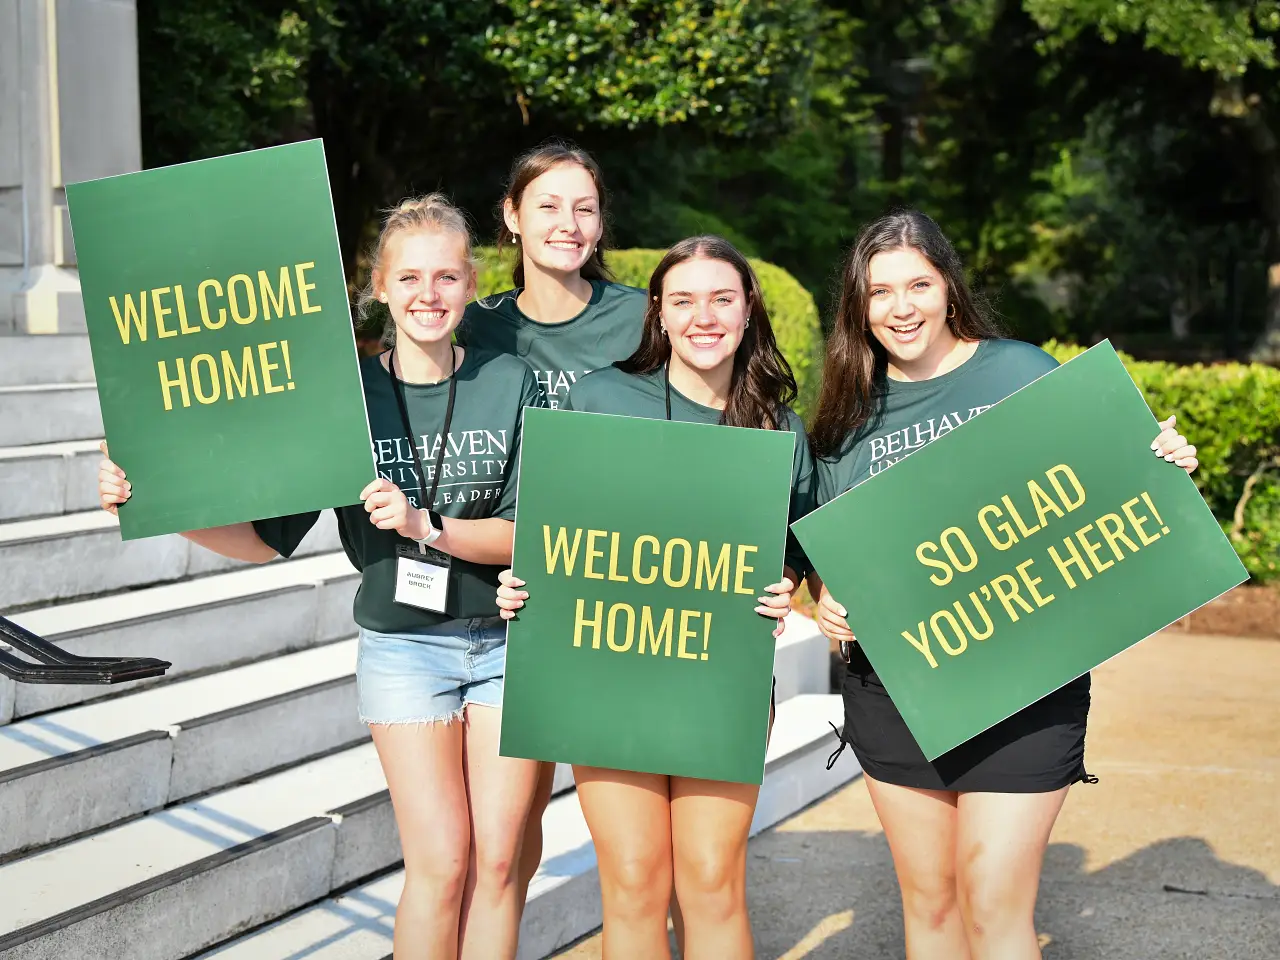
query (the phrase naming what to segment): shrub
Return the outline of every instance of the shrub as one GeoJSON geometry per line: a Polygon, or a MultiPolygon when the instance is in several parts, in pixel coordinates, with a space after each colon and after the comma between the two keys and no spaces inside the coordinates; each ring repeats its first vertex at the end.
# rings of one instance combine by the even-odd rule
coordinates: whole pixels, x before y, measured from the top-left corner
{"type": "MultiPolygon", "coordinates": [[[[1159,420],[1176,413],[1179,430],[1196,445],[1200,466],[1193,477],[1251,575],[1258,580],[1280,580],[1280,370],[1259,364],[1230,363],[1181,366],[1163,362],[1143,362],[1121,354],[1122,360],[1159,420]]],[[[1081,347],[1051,341],[1043,348],[1063,362],[1083,351],[1081,347]]]]}
{"type": "MultiPolygon", "coordinates": [[[[810,293],[783,268],[752,258],[751,263],[759,278],[779,345],[791,366],[800,391],[796,407],[801,416],[805,415],[816,395],[821,369],[822,336],[816,306],[810,293]]],[[[649,277],[666,251],[655,249],[625,249],[609,251],[606,255],[606,262],[618,282],[643,289],[647,287],[649,277]]],[[[505,255],[499,263],[495,248],[481,248],[477,252],[481,259],[478,280],[478,297],[511,288],[511,260],[505,255]]]]}

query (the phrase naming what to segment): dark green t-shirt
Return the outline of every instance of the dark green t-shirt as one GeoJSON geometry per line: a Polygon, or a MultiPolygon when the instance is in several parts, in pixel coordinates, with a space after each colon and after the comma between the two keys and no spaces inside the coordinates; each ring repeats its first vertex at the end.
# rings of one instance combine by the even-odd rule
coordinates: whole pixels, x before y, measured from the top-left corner
{"type": "MultiPolygon", "coordinates": [[[[562,408],[575,411],[601,413],[662,420],[666,418],[665,379],[661,370],[641,375],[629,374],[611,366],[593,372],[575,384],[562,408]]],[[[786,407],[787,429],[795,435],[792,481],[788,522],[794,522],[814,509],[814,467],[803,423],[794,412],[786,407]]],[[[676,421],[713,424],[719,424],[723,411],[694,402],[671,387],[671,418],[676,421]]],[[[803,579],[809,569],[808,562],[798,542],[788,528],[785,562],[803,579]]]]}
{"type": "Polygon", "coordinates": [[[820,459],[817,464],[817,504],[824,504],[985,410],[1056,367],[1058,362],[1039,348],[1021,341],[1000,339],[981,341],[972,357],[957,368],[932,379],[908,382],[884,378],[879,413],[851,435],[838,457],[833,460],[820,459]]]}
{"type": "MultiPolygon", "coordinates": [[[[444,516],[463,519],[514,518],[522,408],[545,405],[531,370],[517,358],[467,349],[458,372],[455,402],[434,508],[444,516]]],[[[354,605],[355,622],[368,629],[386,633],[414,633],[453,619],[496,615],[497,574],[502,568],[453,559],[446,615],[397,603],[394,599],[397,545],[413,544],[395,532],[375,528],[361,503],[336,509],[342,546],[362,577],[354,605]]],[[[396,484],[418,508],[423,494],[389,375],[377,356],[360,361],[363,387],[378,474],[396,484]]],[[[430,385],[403,383],[405,400],[429,488],[446,412],[448,381],[430,385]]],[[[253,524],[260,538],[283,556],[290,556],[319,517],[318,511],[258,521],[253,524]]]]}
{"type": "Polygon", "coordinates": [[[573,383],[587,373],[631,356],[639,344],[645,306],[646,291],[617,283],[593,280],[591,300],[577,316],[560,323],[541,323],[525,315],[516,304],[523,287],[506,291],[469,304],[457,334],[458,343],[473,344],[487,352],[509,354],[521,358],[532,368],[551,409],[560,407],[573,383]]]}

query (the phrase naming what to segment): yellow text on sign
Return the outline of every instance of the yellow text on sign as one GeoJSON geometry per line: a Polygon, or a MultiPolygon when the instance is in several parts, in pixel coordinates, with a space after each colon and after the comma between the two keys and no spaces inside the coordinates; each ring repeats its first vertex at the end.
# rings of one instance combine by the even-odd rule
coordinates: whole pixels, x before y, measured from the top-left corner
{"type": "Polygon", "coordinates": [[[554,575],[559,568],[566,577],[580,576],[589,579],[649,585],[661,580],[667,587],[726,592],[749,594],[754,592],[743,580],[756,569],[747,562],[758,550],[757,546],[723,543],[714,546],[706,541],[693,542],[680,538],[669,538],[665,543],[650,535],[637,536],[624,545],[620,533],[601,530],[574,528],[571,540],[568,528],[560,527],[553,536],[550,525],[544,525],[544,556],[548,575],[554,575]]]}
{"type": "Polygon", "coordinates": [[[577,599],[576,604],[573,646],[602,650],[602,636],[608,650],[624,654],[634,649],[638,654],[671,657],[674,641],[676,659],[708,661],[713,613],[668,607],[659,612],[647,604],[638,609],[627,603],[614,603],[608,606],[598,599],[589,610],[585,600],[577,599]]]}
{"type": "Polygon", "coordinates": [[[256,271],[256,277],[246,273],[235,275],[223,281],[209,277],[198,284],[190,308],[187,292],[181,284],[140,291],[136,300],[131,292],[109,300],[122,343],[146,342],[151,333],[158,339],[222,330],[230,319],[233,324],[243,326],[262,320],[322,312],[321,305],[311,303],[309,295],[317,286],[308,280],[307,272],[316,266],[313,261],[256,271]]]}

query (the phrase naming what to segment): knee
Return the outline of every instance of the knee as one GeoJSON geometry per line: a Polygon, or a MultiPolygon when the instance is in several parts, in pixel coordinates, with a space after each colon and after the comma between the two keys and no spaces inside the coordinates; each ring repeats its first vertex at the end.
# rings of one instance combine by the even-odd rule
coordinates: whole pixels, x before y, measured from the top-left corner
{"type": "Polygon", "coordinates": [[[931,930],[941,929],[954,916],[958,906],[958,888],[955,873],[948,871],[928,876],[916,876],[900,878],[900,882],[904,911],[916,921],[931,930]]]}
{"type": "Polygon", "coordinates": [[[728,857],[710,852],[698,855],[680,856],[677,861],[675,875],[676,894],[683,912],[710,920],[723,920],[735,914],[745,906],[745,863],[737,857],[728,857]]]}
{"type": "Polygon", "coordinates": [[[516,879],[518,867],[517,851],[509,846],[503,849],[486,849],[481,845],[476,852],[476,885],[493,889],[502,889],[514,883],[516,879]]]}
{"type": "Polygon", "coordinates": [[[659,911],[665,913],[670,900],[671,890],[671,867],[669,857],[651,850],[633,850],[611,857],[607,863],[602,863],[602,883],[609,887],[613,895],[610,899],[616,909],[629,914],[640,915],[659,911]]]}
{"type": "Polygon", "coordinates": [[[467,848],[458,846],[413,852],[405,851],[405,896],[445,904],[460,903],[464,894],[469,866],[467,848]]]}
{"type": "Polygon", "coordinates": [[[1034,902],[1028,909],[1018,891],[1011,888],[1003,871],[983,868],[981,864],[969,864],[960,877],[959,891],[963,902],[966,924],[971,937],[978,938],[997,932],[1002,934],[1011,927],[1023,922],[1033,925],[1034,902]]]}

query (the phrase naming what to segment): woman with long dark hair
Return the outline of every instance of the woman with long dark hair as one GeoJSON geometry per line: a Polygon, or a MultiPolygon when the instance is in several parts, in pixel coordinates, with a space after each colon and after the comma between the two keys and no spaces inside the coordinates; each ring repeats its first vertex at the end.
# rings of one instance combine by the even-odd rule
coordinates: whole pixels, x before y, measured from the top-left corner
{"type": "MultiPolygon", "coordinates": [[[[1072,783],[1092,780],[1085,771],[1084,748],[1091,678],[1084,675],[935,760],[927,761],[849,628],[846,609],[826,589],[816,572],[807,581],[819,604],[819,627],[846,652],[844,740],[853,747],[889,843],[901,889],[909,960],[1027,960],[1040,956],[1033,920],[1042,859],[1053,825],[1072,783]]],[[[1054,368],[1057,361],[1033,345],[1004,338],[985,301],[968,288],[961,259],[936,223],[924,214],[909,209],[880,218],[863,229],[844,266],[838,308],[828,344],[820,400],[810,436],[817,459],[817,502],[826,503],[1054,368]]],[[[1194,447],[1178,434],[1171,416],[1151,446],[1156,455],[1190,472],[1198,466],[1194,447]]]]}
{"type": "MultiPolygon", "coordinates": [[[[704,236],[683,241],[669,250],[650,278],[641,345],[628,359],[584,377],[571,389],[567,409],[630,416],[795,432],[791,512],[792,521],[810,510],[812,465],[800,420],[787,406],[797,394],[794,378],[776,343],[758,280],[745,257],[720,237],[704,236]]],[[[673,882],[683,916],[686,958],[750,958],[754,953],[745,897],[746,844],[759,788],[753,785],[574,766],[579,798],[595,845],[602,889],[605,955],[612,960],[669,958],[666,922],[669,895],[673,882]]],[[[755,611],[778,620],[777,635],[806,562],[790,534],[782,581],[768,587],[755,611]]],[[[504,571],[498,603],[508,619],[528,600],[523,583],[504,571]]]]}

